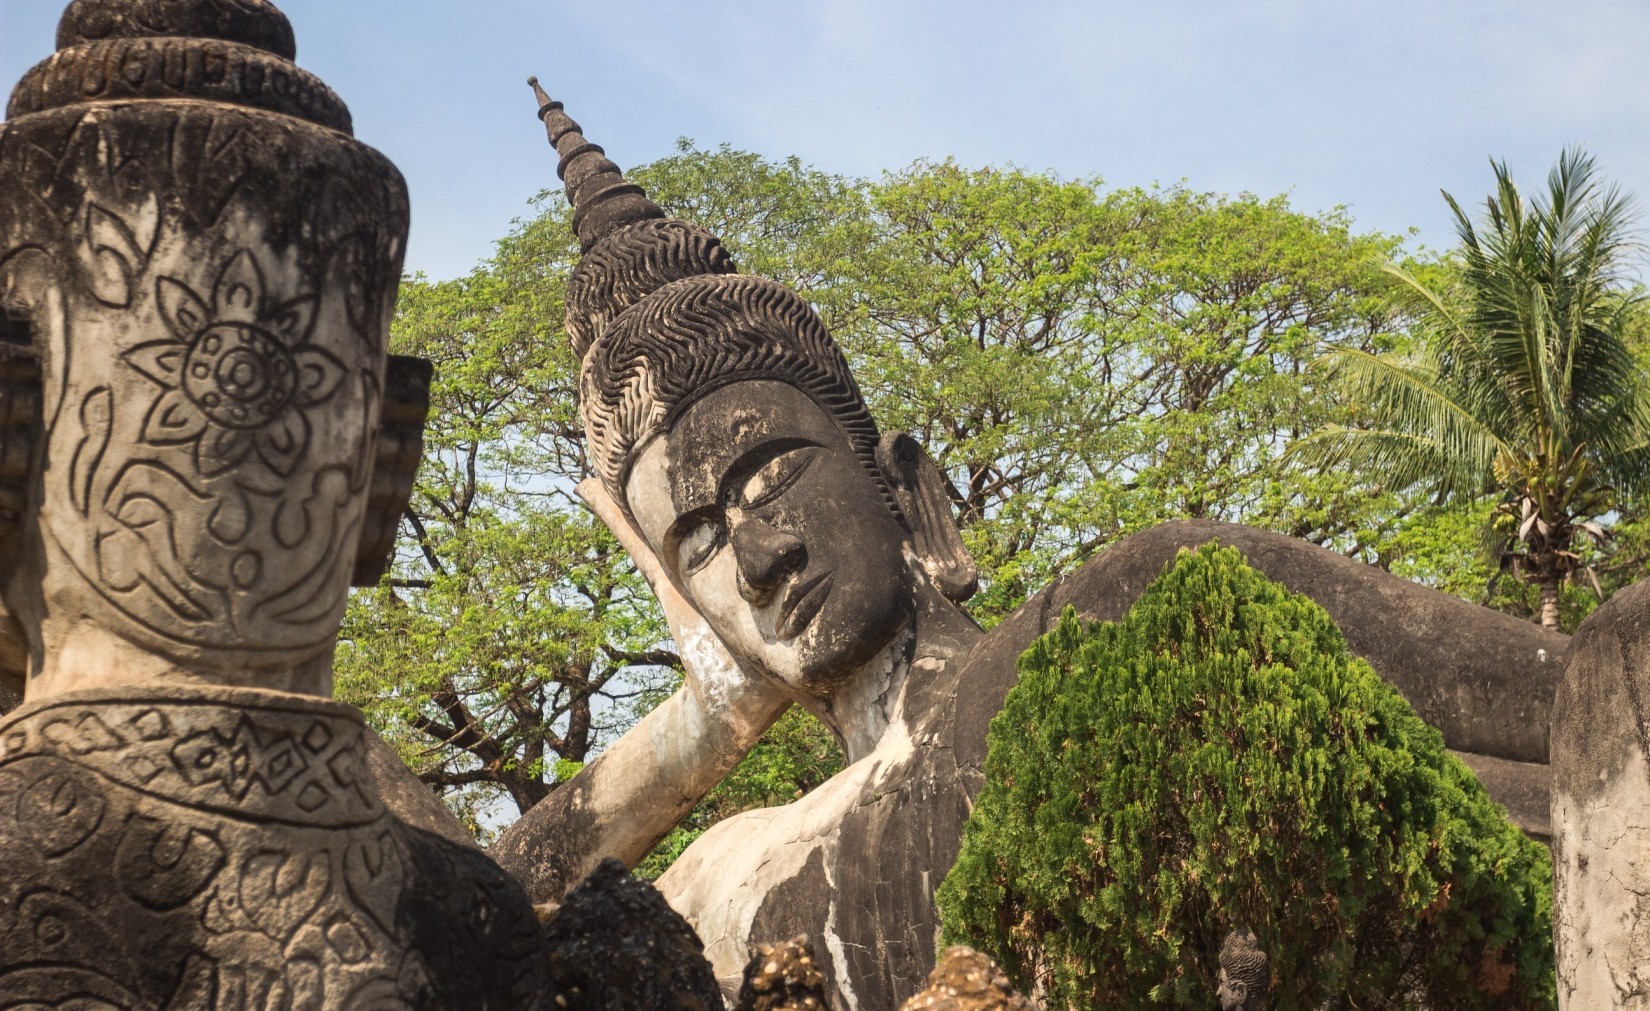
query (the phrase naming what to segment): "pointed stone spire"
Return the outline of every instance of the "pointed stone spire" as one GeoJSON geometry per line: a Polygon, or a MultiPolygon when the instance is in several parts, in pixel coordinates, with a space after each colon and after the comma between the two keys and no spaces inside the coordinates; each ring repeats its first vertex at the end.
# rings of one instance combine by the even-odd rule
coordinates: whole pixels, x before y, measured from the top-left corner
{"type": "Polygon", "coordinates": [[[664,219],[665,213],[649,199],[641,187],[625,180],[618,166],[606,157],[604,149],[586,140],[579,125],[566,114],[562,103],[551,100],[535,77],[528,79],[540,104],[538,115],[546,128],[548,138],[559,157],[558,174],[565,184],[568,199],[574,210],[574,229],[580,240],[582,251],[589,252],[601,239],[625,226],[648,220],[664,219]]]}

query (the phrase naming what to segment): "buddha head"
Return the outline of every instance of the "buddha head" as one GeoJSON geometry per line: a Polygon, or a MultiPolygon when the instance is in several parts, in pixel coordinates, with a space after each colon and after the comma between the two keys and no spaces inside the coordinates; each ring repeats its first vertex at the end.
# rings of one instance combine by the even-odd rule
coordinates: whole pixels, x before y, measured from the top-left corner
{"type": "Polygon", "coordinates": [[[567,328],[583,364],[581,390],[591,464],[678,586],[734,653],[799,695],[825,697],[910,625],[925,596],[959,603],[972,593],[976,574],[951,517],[947,481],[908,435],[879,433],[840,350],[809,305],[783,284],[739,274],[717,238],[694,226],[669,219],[540,91],[541,113],[557,151],[585,254],[570,283],[567,328]]]}
{"type": "Polygon", "coordinates": [[[293,34],[284,16],[268,2],[75,0],[61,20],[58,53],[23,77],[0,129],[0,573],[5,605],[0,636],[25,637],[30,696],[130,678],[151,683],[172,677],[329,694],[331,651],[351,581],[377,581],[417,462],[428,365],[387,357],[385,345],[408,223],[405,184],[388,160],[352,139],[349,111],[325,85],[293,64],[293,34]]]}
{"type": "Polygon", "coordinates": [[[1249,930],[1240,928],[1232,931],[1224,939],[1219,955],[1219,964],[1217,998],[1222,1011],[1261,1011],[1266,1005],[1270,981],[1267,955],[1260,949],[1256,936],[1249,930]]]}

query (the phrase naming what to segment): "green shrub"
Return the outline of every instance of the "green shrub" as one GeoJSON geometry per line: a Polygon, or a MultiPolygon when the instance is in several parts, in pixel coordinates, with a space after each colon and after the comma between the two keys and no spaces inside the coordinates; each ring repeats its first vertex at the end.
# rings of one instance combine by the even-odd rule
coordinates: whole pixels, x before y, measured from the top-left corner
{"type": "Polygon", "coordinates": [[[990,727],[986,783],[966,828],[961,857],[939,891],[944,943],[971,943],[998,959],[1020,987],[1045,989],[1051,1008],[1214,1007],[1216,959],[1222,937],[1235,924],[1252,928],[1271,957],[1274,1005],[1280,1011],[1332,1008],[1554,1008],[1550,859],[1545,848],[1523,836],[1401,696],[1348,650],[1340,631],[1318,605],[1265,580],[1235,551],[1211,544],[1180,556],[1119,623],[1086,624],[1070,613],[1020,659],[1021,680],[990,727]]]}

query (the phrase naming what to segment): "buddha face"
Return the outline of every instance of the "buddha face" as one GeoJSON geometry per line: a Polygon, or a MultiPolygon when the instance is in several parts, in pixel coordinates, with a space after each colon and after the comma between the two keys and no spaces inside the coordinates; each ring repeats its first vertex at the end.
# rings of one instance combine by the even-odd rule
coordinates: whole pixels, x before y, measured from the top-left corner
{"type": "Polygon", "coordinates": [[[628,503],[646,540],[679,586],[734,653],[788,687],[819,697],[825,696],[908,626],[913,614],[914,583],[905,528],[887,506],[873,478],[829,414],[796,388],[778,381],[756,380],[732,383],[692,403],[664,436],[647,443],[634,462],[626,489],[628,503]]]}

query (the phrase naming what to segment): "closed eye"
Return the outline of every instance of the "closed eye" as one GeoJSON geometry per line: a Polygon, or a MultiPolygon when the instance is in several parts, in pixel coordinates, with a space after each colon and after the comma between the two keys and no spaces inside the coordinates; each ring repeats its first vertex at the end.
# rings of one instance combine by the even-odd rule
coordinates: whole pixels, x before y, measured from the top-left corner
{"type": "Polygon", "coordinates": [[[769,504],[785,492],[814,462],[819,447],[810,445],[796,448],[780,454],[759,468],[747,478],[740,492],[740,505],[744,508],[754,508],[769,504]]]}
{"type": "Polygon", "coordinates": [[[722,524],[706,517],[696,522],[679,537],[676,544],[678,572],[684,575],[693,573],[708,563],[725,541],[722,524]]]}

